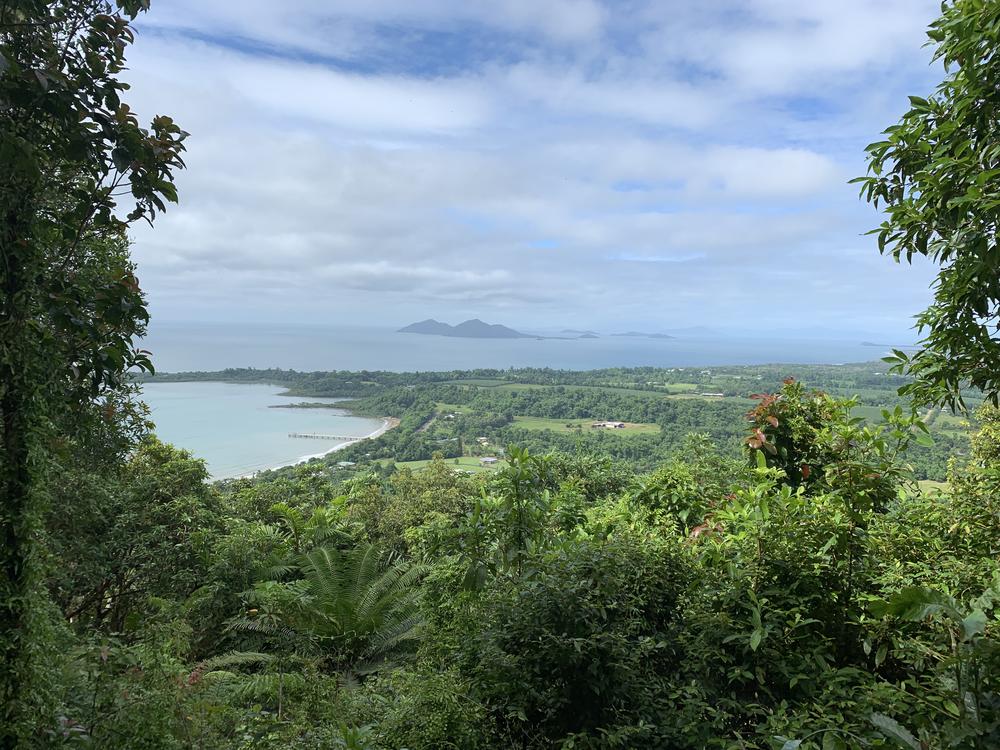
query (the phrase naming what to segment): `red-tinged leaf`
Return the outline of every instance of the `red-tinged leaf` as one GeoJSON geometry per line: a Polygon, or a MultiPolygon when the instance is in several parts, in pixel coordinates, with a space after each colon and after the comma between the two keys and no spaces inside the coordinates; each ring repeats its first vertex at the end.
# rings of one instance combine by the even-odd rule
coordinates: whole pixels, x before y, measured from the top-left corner
{"type": "Polygon", "coordinates": [[[690,533],[690,537],[693,539],[696,539],[703,534],[707,533],[711,530],[711,526],[707,523],[704,523],[700,525],[693,528],[690,533]]]}

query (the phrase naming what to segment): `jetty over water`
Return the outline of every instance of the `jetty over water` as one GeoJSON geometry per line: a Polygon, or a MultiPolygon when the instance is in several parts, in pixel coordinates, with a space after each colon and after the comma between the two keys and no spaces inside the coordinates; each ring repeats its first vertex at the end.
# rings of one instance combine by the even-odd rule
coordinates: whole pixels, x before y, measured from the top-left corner
{"type": "Polygon", "coordinates": [[[293,432],[288,433],[288,437],[293,438],[316,439],[331,440],[354,441],[364,440],[364,436],[345,436],[320,433],[308,433],[293,432]]]}

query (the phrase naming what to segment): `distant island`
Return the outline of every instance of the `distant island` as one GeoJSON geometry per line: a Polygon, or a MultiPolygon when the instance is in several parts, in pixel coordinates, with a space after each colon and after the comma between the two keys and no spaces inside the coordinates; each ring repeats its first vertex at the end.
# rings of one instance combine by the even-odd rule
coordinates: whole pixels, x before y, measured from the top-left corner
{"type": "Polygon", "coordinates": [[[413,333],[417,334],[467,338],[507,339],[516,338],[539,338],[528,334],[522,333],[511,328],[498,324],[488,324],[478,319],[467,320],[455,326],[432,319],[428,319],[405,326],[397,331],[401,333],[413,333]]]}
{"type": "MultiPolygon", "coordinates": [[[[546,336],[524,333],[503,325],[486,323],[479,319],[471,319],[454,326],[434,319],[426,319],[398,329],[398,333],[409,333],[464,338],[509,339],[520,338],[547,339],[596,339],[600,337],[594,330],[562,329],[559,336],[546,336]]],[[[610,334],[610,336],[657,339],[663,340],[676,338],[670,334],[631,331],[610,334]]]]}
{"type": "Polygon", "coordinates": [[[671,335],[660,333],[649,333],[630,331],[631,332],[619,333],[613,333],[612,336],[623,337],[636,337],[658,339],[670,339],[675,338],[671,335]]]}

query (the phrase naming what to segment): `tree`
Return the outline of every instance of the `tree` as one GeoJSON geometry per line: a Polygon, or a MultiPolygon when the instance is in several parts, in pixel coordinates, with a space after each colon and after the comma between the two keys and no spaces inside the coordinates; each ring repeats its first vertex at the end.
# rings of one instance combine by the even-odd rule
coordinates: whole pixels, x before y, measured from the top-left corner
{"type": "Polygon", "coordinates": [[[934,58],[943,62],[949,74],[929,98],[910,96],[910,108],[897,123],[884,131],[885,139],[868,145],[869,174],[854,181],[861,184],[861,196],[885,210],[886,219],[876,231],[879,250],[898,261],[922,254],[940,265],[933,304],[915,318],[923,337],[920,350],[911,356],[897,350],[891,359],[897,372],[909,372],[916,381],[900,390],[918,401],[965,408],[960,390],[964,383],[983,390],[995,405],[1000,397],[1000,249],[1000,120],[997,113],[1000,102],[1000,5],[990,0],[952,0],[943,4],[943,15],[929,28],[930,41],[938,46],[934,58]]]}
{"type": "Polygon", "coordinates": [[[184,134],[169,117],[156,117],[145,130],[120,96],[127,86],[118,79],[132,35],[129,22],[148,7],[148,0],[3,0],[0,4],[0,660],[0,747],[14,746],[30,720],[29,704],[38,696],[35,674],[43,656],[40,639],[39,531],[50,424],[60,411],[92,400],[120,386],[129,366],[151,367],[146,353],[133,349],[132,338],[143,333],[148,315],[128,254],[125,228],[138,219],[152,220],[176,195],[171,176],[182,164],[184,134]],[[128,195],[128,205],[119,206],[119,198],[128,195]]]}
{"type": "Polygon", "coordinates": [[[911,478],[911,468],[902,466],[899,460],[913,441],[924,446],[932,443],[928,429],[913,410],[907,413],[898,404],[894,410],[882,409],[880,421],[870,425],[861,417],[851,416],[857,399],[839,400],[819,391],[807,392],[802,384],[788,377],[778,393],[753,395],[759,404],[749,412],[751,435],[745,440],[753,463],[763,467],[781,469],[784,482],[794,488],[837,491],[866,511],[884,511],[898,493],[898,486],[911,478]]]}
{"type": "Polygon", "coordinates": [[[213,488],[205,482],[208,477],[204,462],[153,438],[142,443],[119,471],[92,476],[76,474],[76,507],[68,514],[65,507],[49,521],[50,554],[59,560],[57,575],[53,575],[53,597],[67,619],[90,630],[117,633],[137,630],[136,625],[148,619],[151,600],[185,601],[206,579],[208,554],[221,531],[219,501],[213,488]]]}

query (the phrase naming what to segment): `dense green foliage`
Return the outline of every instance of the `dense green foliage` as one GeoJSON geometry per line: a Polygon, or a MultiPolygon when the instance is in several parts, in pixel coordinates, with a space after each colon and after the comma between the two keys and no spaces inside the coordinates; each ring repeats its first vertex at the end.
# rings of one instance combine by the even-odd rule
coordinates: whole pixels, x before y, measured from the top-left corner
{"type": "Polygon", "coordinates": [[[56,427],[95,407],[95,399],[112,399],[125,388],[123,375],[130,366],[150,367],[147,356],[133,348],[132,338],[144,332],[148,314],[127,252],[126,228],[137,219],[150,220],[176,197],[171,174],[181,167],[184,133],[167,117],[156,117],[147,131],[120,98],[127,86],[119,80],[132,34],[129,23],[148,3],[137,0],[66,0],[59,2],[15,0],[0,3],[0,747],[11,746],[24,736],[35,709],[32,701],[47,702],[46,641],[50,620],[41,592],[44,555],[39,543],[47,497],[47,457],[62,434],[56,427]]]}
{"type": "MultiPolygon", "coordinates": [[[[199,460],[155,442],[144,441],[122,471],[113,517],[87,537],[98,547],[88,556],[76,551],[87,530],[52,527],[53,554],[67,555],[50,580],[69,617],[59,637],[70,643],[54,666],[64,675],[57,710],[40,718],[39,736],[100,746],[257,748],[612,747],[840,747],[869,746],[990,747],[1000,739],[996,649],[1000,472],[996,411],[985,409],[969,461],[953,467],[948,489],[924,494],[913,490],[900,450],[924,433],[910,413],[894,413],[878,425],[851,418],[851,404],[791,383],[759,400],[743,458],[722,456],[705,439],[689,438],[651,474],[607,458],[510,449],[504,469],[470,476],[439,457],[423,469],[332,475],[318,462],[286,472],[208,486],[199,460]],[[121,552],[116,545],[131,535],[145,548],[121,552]],[[104,585],[96,610],[89,592],[104,585]]],[[[105,503],[104,487],[80,484],[81,494],[105,503]]]]}
{"type": "MultiPolygon", "coordinates": [[[[235,370],[174,376],[282,383],[296,394],[353,397],[352,410],[401,420],[394,430],[325,459],[249,478],[210,483],[203,461],[156,439],[132,384],[121,377],[129,364],[149,365],[130,345],[146,316],[105,180],[130,180],[140,216],[174,195],[169,182],[184,136],[165,118],[142,132],[117,98],[129,21],[146,3],[0,2],[0,141],[3,209],[2,492],[3,574],[0,607],[4,656],[0,747],[415,750],[419,748],[709,748],[837,750],[848,747],[994,749],[1000,735],[1000,408],[981,404],[973,428],[937,408],[918,413],[894,391],[922,394],[937,343],[935,328],[911,380],[874,365],[564,372],[544,369],[408,374],[235,370]],[[922,491],[914,480],[946,471],[948,483],[922,491]],[[459,461],[503,457],[472,472],[459,461]],[[628,423],[606,430],[591,420],[628,423]]],[[[949,4],[933,35],[967,72],[993,59],[957,40],[996,37],[991,4],[966,0],[949,4]]]]}
{"type": "Polygon", "coordinates": [[[895,364],[917,377],[905,392],[924,403],[960,404],[962,384],[970,383],[996,403],[1000,397],[1000,343],[995,335],[1000,327],[1000,279],[997,274],[1000,251],[996,229],[1000,213],[1000,132],[997,120],[997,91],[1000,84],[1000,60],[996,53],[1000,40],[1000,6],[990,0],[953,0],[942,4],[943,14],[929,29],[929,37],[936,46],[936,59],[943,62],[950,74],[928,98],[911,96],[909,109],[898,123],[885,130],[885,139],[869,145],[869,176],[858,179],[863,197],[886,211],[885,222],[875,232],[880,250],[891,254],[898,261],[922,254],[940,265],[933,304],[918,316],[918,324],[925,336],[921,350],[912,356],[896,351],[895,364]]]}
{"type": "MultiPolygon", "coordinates": [[[[884,419],[882,412],[908,407],[896,392],[910,380],[889,374],[884,363],[864,363],[855,365],[803,365],[703,368],[617,368],[582,372],[532,369],[408,373],[368,372],[299,373],[294,371],[234,369],[211,373],[157,374],[155,381],[193,381],[209,379],[280,384],[297,396],[355,397],[341,404],[362,415],[401,417],[401,425],[374,441],[362,442],[324,460],[332,471],[344,473],[338,463],[345,460],[358,464],[356,470],[384,470],[388,464],[428,460],[437,452],[448,458],[493,455],[513,443],[539,453],[555,450],[581,455],[602,454],[627,462],[637,471],[652,471],[663,461],[675,457],[686,434],[707,435],[724,453],[738,458],[746,436],[745,417],[757,392],[777,388],[785,377],[794,376],[833,395],[855,397],[852,413],[876,424],[884,419]],[[611,419],[642,425],[642,429],[594,430],[590,422],[611,419]]],[[[933,408],[923,414],[933,440],[911,445],[906,456],[918,479],[945,481],[949,457],[968,455],[968,420],[933,408]]],[[[975,392],[964,395],[970,405],[982,401],[975,392]]]]}

